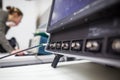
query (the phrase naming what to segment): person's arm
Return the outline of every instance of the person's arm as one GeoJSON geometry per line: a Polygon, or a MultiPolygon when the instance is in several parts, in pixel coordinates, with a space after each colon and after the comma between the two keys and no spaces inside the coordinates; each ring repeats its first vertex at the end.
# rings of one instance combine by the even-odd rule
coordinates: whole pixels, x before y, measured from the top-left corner
{"type": "Polygon", "coordinates": [[[14,50],[10,44],[9,43],[5,36],[5,35],[1,30],[0,32],[0,43],[5,50],[10,53],[14,50]]]}
{"type": "Polygon", "coordinates": [[[5,22],[7,19],[8,13],[2,10],[0,10],[0,44],[7,52],[11,53],[14,49],[12,47],[9,43],[5,36],[5,25],[6,27],[5,22]]]}
{"type": "MultiPolygon", "coordinates": [[[[10,44],[9,43],[5,36],[5,35],[1,30],[0,32],[0,43],[5,50],[11,54],[15,53],[21,50],[18,49],[14,50],[10,44]]],[[[20,53],[15,54],[19,56],[25,55],[24,54],[24,52],[20,52],[20,53]]]]}

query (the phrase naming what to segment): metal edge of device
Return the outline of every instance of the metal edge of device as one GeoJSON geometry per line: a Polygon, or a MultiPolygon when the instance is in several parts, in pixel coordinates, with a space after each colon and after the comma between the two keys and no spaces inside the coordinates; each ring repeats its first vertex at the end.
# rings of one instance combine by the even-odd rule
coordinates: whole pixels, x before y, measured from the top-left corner
{"type": "Polygon", "coordinates": [[[116,59],[103,58],[97,57],[93,57],[83,56],[79,55],[81,56],[71,54],[67,54],[58,52],[52,52],[54,51],[45,50],[54,54],[58,54],[63,55],[69,57],[73,57],[86,60],[90,60],[92,62],[98,63],[111,66],[118,67],[119,69],[120,65],[120,60],[116,59]]]}

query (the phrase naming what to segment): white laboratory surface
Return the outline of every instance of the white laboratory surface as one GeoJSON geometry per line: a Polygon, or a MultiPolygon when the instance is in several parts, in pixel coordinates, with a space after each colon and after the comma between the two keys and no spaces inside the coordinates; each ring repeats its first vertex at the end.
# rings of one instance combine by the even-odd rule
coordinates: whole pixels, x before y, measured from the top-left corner
{"type": "Polygon", "coordinates": [[[53,68],[51,67],[51,63],[46,64],[34,65],[29,66],[15,67],[4,68],[0,68],[0,80],[120,80],[120,69],[116,68],[113,68],[107,67],[103,65],[92,63],[88,61],[84,60],[78,60],[80,61],[64,62],[60,62],[57,67],[58,68],[53,68]]]}
{"type": "MultiPolygon", "coordinates": [[[[33,55],[19,56],[17,56],[13,55],[2,59],[0,59],[0,68],[3,67],[1,68],[6,67],[10,67],[23,66],[29,65],[40,64],[51,63],[53,61],[54,57],[54,55],[40,55],[42,56],[33,55]]],[[[10,53],[6,54],[0,54],[0,58],[1,57],[8,55],[10,53]]]]}

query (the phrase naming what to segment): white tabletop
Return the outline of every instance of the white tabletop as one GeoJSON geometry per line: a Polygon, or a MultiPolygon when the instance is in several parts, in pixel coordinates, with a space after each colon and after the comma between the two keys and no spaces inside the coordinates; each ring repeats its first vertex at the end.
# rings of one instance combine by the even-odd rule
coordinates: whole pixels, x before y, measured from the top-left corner
{"type": "MultiPolygon", "coordinates": [[[[49,63],[53,61],[55,55],[45,55],[41,56],[43,55],[39,56],[33,55],[29,56],[31,55],[27,56],[15,56],[14,55],[1,59],[0,60],[0,67],[7,67],[18,66],[22,66],[36,64],[40,64],[49,63]]],[[[0,54],[0,57],[7,55],[8,54],[0,54]]]]}
{"type": "Polygon", "coordinates": [[[120,69],[116,69],[105,67],[105,66],[93,63],[83,60],[85,61],[81,61],[65,62],[61,62],[59,63],[57,68],[53,68],[52,69],[51,64],[44,64],[28,66],[17,67],[5,68],[0,68],[0,80],[120,80],[120,69]]]}

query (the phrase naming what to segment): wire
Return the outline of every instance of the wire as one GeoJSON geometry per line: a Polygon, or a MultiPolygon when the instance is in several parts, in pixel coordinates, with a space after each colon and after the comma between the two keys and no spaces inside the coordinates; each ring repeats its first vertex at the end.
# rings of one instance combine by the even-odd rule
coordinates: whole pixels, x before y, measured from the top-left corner
{"type": "Polygon", "coordinates": [[[18,53],[29,50],[35,48],[40,47],[48,45],[44,43],[45,44],[42,44],[32,47],[19,51],[14,53],[10,54],[0,57],[0,59],[6,58],[10,56],[15,55],[18,53]]]}

